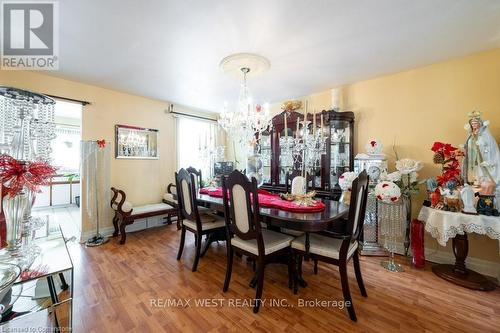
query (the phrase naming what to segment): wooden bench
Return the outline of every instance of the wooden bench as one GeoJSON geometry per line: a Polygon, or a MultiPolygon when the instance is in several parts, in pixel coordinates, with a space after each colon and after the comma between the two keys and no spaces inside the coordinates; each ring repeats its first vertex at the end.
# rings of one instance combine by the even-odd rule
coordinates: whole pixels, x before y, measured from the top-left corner
{"type": "Polygon", "coordinates": [[[111,200],[110,205],[114,212],[113,222],[114,228],[113,236],[116,237],[120,233],[121,235],[120,244],[124,244],[126,240],[126,226],[134,223],[135,220],[147,218],[162,215],[166,215],[168,225],[172,223],[172,217],[177,215],[178,209],[165,203],[157,203],[134,207],[130,202],[126,201],[126,195],[124,191],[112,187],[113,196],[111,200]]]}

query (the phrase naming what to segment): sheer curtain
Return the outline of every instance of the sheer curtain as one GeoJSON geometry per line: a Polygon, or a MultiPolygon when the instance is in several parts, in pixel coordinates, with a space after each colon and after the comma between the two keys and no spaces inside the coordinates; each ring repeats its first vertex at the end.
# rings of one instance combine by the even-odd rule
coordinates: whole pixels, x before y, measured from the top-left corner
{"type": "Polygon", "coordinates": [[[203,179],[206,180],[211,177],[212,166],[210,164],[210,151],[213,151],[217,145],[221,145],[222,141],[218,127],[216,122],[201,120],[195,118],[183,117],[176,117],[177,146],[177,169],[184,168],[191,166],[202,170],[203,179]]]}

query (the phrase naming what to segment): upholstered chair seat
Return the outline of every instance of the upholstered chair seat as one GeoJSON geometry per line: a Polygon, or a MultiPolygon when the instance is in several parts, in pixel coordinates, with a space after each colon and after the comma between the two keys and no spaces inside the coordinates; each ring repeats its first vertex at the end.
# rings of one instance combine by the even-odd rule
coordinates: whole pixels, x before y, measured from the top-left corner
{"type": "MultiPolygon", "coordinates": [[[[335,259],[339,259],[340,248],[343,241],[342,240],[316,234],[310,234],[309,239],[310,242],[309,253],[331,258],[335,259]]],[[[305,241],[306,237],[304,235],[293,240],[291,244],[292,249],[300,250],[301,251],[305,251],[305,241]]],[[[354,240],[349,246],[347,258],[350,258],[354,253],[358,247],[358,242],[354,240]]]]}
{"type": "MultiPolygon", "coordinates": [[[[270,254],[285,248],[289,246],[294,237],[281,233],[265,229],[263,229],[262,232],[263,240],[264,244],[265,254],[266,255],[270,254]]],[[[231,244],[236,247],[249,252],[253,254],[258,255],[258,248],[256,239],[248,240],[241,240],[238,236],[234,236],[231,240],[231,244]]]]}
{"type": "MultiPolygon", "coordinates": [[[[225,222],[224,217],[219,217],[214,215],[208,214],[201,214],[200,212],[200,218],[201,222],[202,230],[207,230],[217,228],[225,227],[225,222]]],[[[196,222],[189,219],[184,219],[182,222],[183,225],[193,230],[196,230],[196,222]]]]}
{"type": "Polygon", "coordinates": [[[281,228],[280,231],[285,234],[295,237],[299,237],[305,234],[304,233],[304,232],[291,229],[283,228],[281,228]]]}

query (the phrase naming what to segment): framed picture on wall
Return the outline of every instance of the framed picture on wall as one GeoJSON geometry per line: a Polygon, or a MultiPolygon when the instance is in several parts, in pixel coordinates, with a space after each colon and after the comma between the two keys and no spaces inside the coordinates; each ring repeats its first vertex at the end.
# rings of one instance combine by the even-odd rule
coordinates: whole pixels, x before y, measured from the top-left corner
{"type": "Polygon", "coordinates": [[[158,130],[125,125],[115,125],[115,157],[118,159],[158,159],[158,130]]]}

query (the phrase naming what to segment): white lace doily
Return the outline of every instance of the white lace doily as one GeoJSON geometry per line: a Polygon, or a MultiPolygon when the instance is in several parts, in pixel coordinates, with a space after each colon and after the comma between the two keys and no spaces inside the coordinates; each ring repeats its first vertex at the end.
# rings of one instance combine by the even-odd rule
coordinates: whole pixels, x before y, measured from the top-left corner
{"type": "Polygon", "coordinates": [[[493,239],[500,240],[500,217],[487,216],[483,215],[472,215],[439,210],[423,206],[421,209],[418,218],[418,219],[425,222],[425,230],[431,234],[433,238],[437,240],[440,245],[445,246],[449,239],[454,237],[458,234],[471,233],[475,233],[488,236],[493,239]]]}

